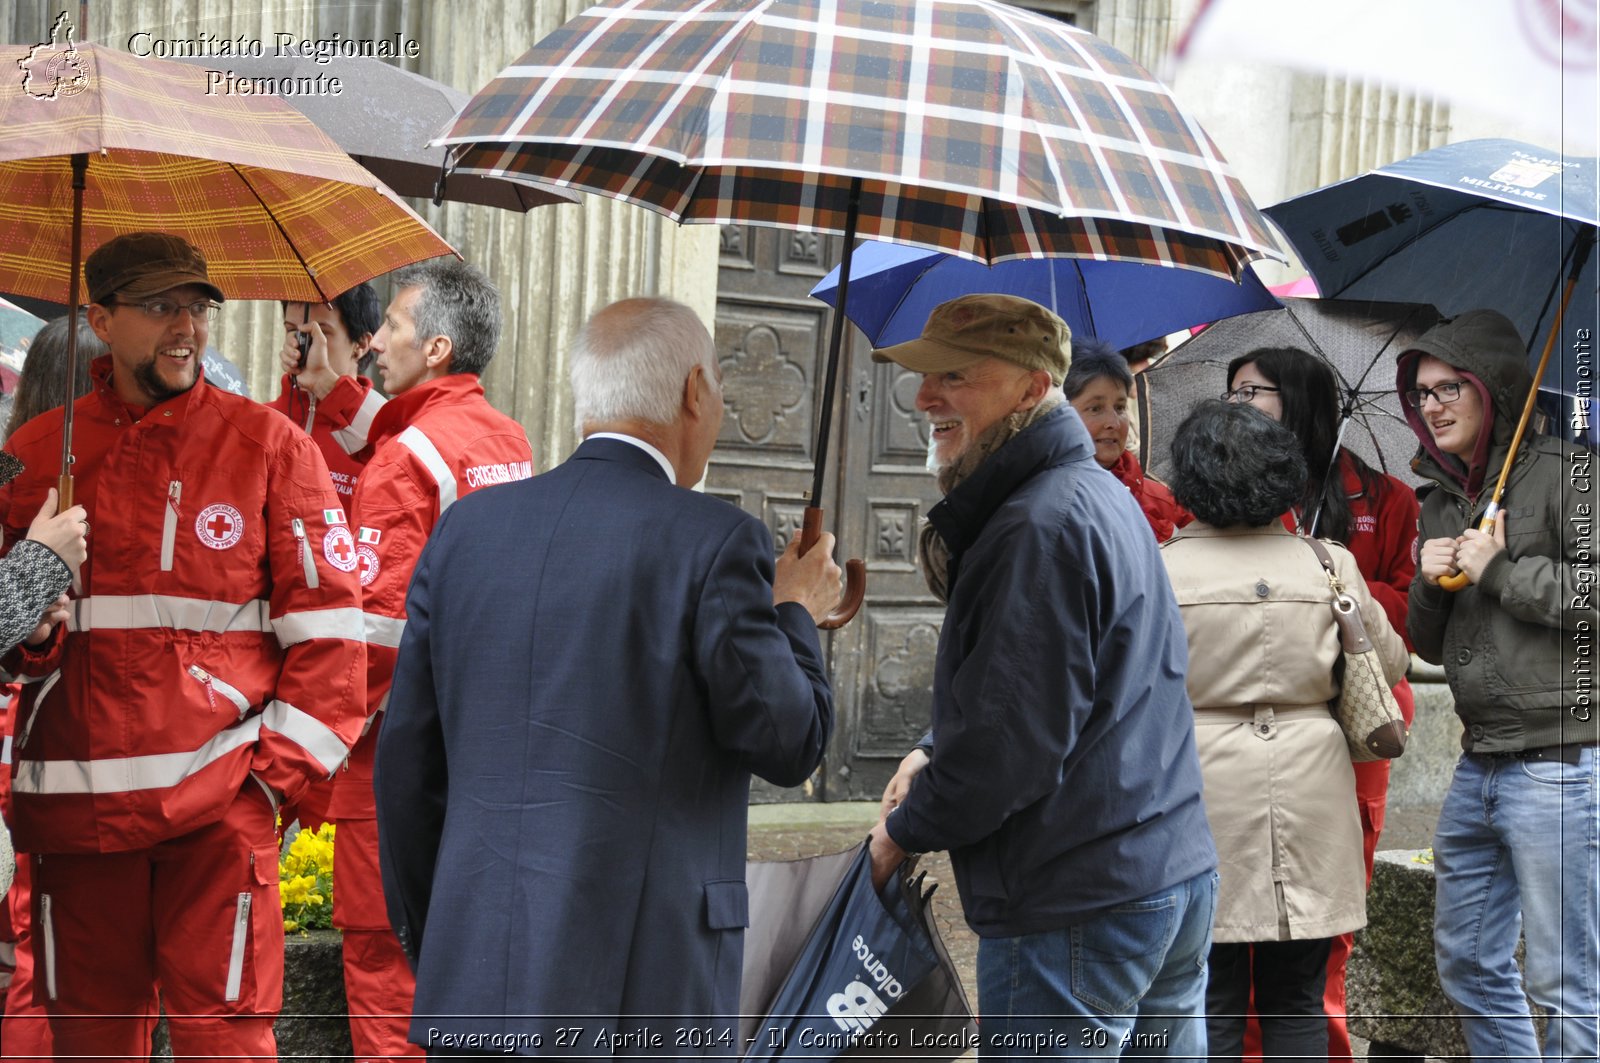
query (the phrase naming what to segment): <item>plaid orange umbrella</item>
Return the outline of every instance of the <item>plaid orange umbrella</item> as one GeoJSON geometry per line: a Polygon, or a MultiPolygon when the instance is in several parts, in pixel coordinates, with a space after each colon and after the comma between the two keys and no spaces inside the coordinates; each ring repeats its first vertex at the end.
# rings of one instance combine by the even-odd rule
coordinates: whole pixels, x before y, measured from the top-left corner
{"type": "MultiPolygon", "coordinates": [[[[856,236],[929,247],[985,262],[1053,254],[1172,265],[1234,278],[1255,257],[1282,257],[1271,231],[1203,130],[1146,70],[1090,33],[994,0],[617,0],[594,7],[557,29],[479,92],[439,143],[455,145],[459,171],[543,181],[623,199],[685,222],[758,224],[845,236],[838,306],[846,304],[851,248],[856,236]]],[[[844,318],[836,313],[823,397],[812,502],[820,499],[844,318]]]]}
{"type": "MultiPolygon", "coordinates": [[[[68,40],[30,48],[0,47],[0,70],[14,70],[0,85],[0,290],[62,302],[77,314],[83,249],[132,231],[161,231],[184,236],[204,253],[212,281],[230,298],[326,302],[359,283],[407,264],[455,251],[298,111],[273,97],[209,94],[204,70],[74,43],[68,40]]],[[[71,504],[71,401],[63,439],[62,505],[71,504]]],[[[76,358],[76,332],[69,329],[69,381],[76,358]]]]}
{"type": "Polygon", "coordinates": [[[302,114],[275,97],[208,94],[205,72],[192,67],[81,44],[39,48],[1,47],[0,94],[0,290],[67,303],[74,258],[69,248],[75,233],[89,249],[131,230],[181,234],[203,252],[213,281],[230,298],[323,302],[360,283],[409,263],[454,252],[449,245],[302,114]],[[80,226],[74,223],[72,157],[88,157],[80,226]]]}

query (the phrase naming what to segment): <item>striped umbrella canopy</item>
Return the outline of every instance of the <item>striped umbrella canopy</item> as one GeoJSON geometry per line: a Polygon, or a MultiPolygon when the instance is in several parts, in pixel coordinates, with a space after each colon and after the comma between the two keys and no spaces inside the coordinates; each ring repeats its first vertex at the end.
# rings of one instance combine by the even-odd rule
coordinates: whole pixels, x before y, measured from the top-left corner
{"type": "Polygon", "coordinates": [[[1254,257],[1282,257],[1268,227],[1202,128],[1147,71],[1097,37],[1054,19],[990,0],[615,0],[591,8],[542,40],[477,94],[440,142],[457,146],[458,170],[552,182],[651,207],[679,221],[758,224],[922,245],[986,262],[1053,254],[1177,265],[1234,277],[1254,257]],[[851,187],[859,187],[859,221],[852,227],[847,219],[851,187]]]}
{"type": "Polygon", "coordinates": [[[0,101],[0,290],[67,304],[76,261],[108,239],[133,231],[164,231],[185,237],[205,254],[212,281],[230,298],[323,302],[396,267],[454,252],[428,225],[295,109],[275,97],[210,92],[200,68],[69,42],[32,48],[0,47],[0,101]],[[73,158],[83,161],[81,220],[75,220],[73,158]]]}
{"type": "MultiPolygon", "coordinates": [[[[81,268],[85,254],[118,234],[156,230],[185,237],[206,256],[209,279],[229,298],[326,302],[361,282],[419,260],[455,252],[422,220],[300,113],[274,97],[210,92],[205,70],[74,43],[62,30],[64,14],[52,29],[52,42],[27,48],[0,47],[0,69],[17,71],[0,84],[0,287],[2,291],[65,303],[75,319],[81,302],[81,268]]],[[[73,405],[69,394],[65,402],[59,494],[63,507],[72,504],[73,405]]],[[[77,331],[69,328],[66,380],[75,378],[77,331]]]]}
{"type": "MultiPolygon", "coordinates": [[[[853,245],[857,236],[942,250],[986,263],[1051,254],[1181,266],[1233,279],[1256,257],[1282,257],[1267,225],[1204,131],[1143,68],[1088,32],[993,0],[609,0],[568,21],[479,91],[439,142],[453,147],[458,171],[552,183],[633,202],[683,222],[754,224],[844,236],[838,306],[847,304],[853,245]]],[[[823,381],[811,497],[802,531],[803,550],[817,539],[845,315],[835,313],[823,381]]],[[[846,623],[864,595],[864,568],[852,559],[844,604],[822,626],[846,623]]]]}

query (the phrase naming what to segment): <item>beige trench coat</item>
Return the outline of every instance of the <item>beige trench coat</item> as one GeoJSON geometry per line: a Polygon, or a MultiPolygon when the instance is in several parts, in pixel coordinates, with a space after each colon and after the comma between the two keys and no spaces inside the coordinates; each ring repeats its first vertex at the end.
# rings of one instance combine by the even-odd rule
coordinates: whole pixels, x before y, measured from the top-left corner
{"type": "MultiPolygon", "coordinates": [[[[1324,938],[1356,929],[1366,924],[1362,835],[1347,745],[1327,706],[1338,690],[1331,671],[1340,652],[1327,580],[1311,548],[1275,521],[1266,528],[1216,529],[1196,521],[1161,547],[1189,638],[1188,690],[1196,711],[1196,730],[1208,818],[1219,853],[1220,890],[1213,939],[1220,942],[1324,938]]],[[[1402,642],[1371,597],[1351,555],[1337,544],[1327,544],[1345,589],[1356,601],[1391,684],[1403,675],[1409,658],[1402,642]]]]}

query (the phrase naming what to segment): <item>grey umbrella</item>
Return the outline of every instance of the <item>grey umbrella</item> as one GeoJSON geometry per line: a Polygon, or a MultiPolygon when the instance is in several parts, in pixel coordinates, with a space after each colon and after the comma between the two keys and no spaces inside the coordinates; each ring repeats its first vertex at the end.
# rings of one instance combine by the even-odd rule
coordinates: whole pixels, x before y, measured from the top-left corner
{"type": "Polygon", "coordinates": [[[1421,482],[1410,469],[1409,460],[1418,448],[1417,439],[1405,419],[1395,384],[1395,360],[1400,352],[1440,319],[1436,308],[1426,304],[1284,298],[1283,307],[1222,319],[1173,349],[1142,374],[1149,403],[1149,422],[1141,427],[1141,463],[1153,476],[1164,477],[1170,465],[1170,436],[1189,411],[1199,401],[1218,397],[1227,387],[1227,367],[1233,358],[1262,347],[1296,347],[1319,357],[1333,368],[1342,392],[1341,443],[1362,457],[1368,464],[1413,486],[1421,482]]]}
{"type": "Polygon", "coordinates": [[[439,189],[445,148],[427,148],[428,141],[441,133],[470,98],[467,93],[376,59],[335,56],[325,62],[288,52],[257,57],[186,58],[181,61],[206,68],[215,92],[273,94],[300,111],[366,169],[399,195],[491,206],[521,212],[544,205],[579,201],[576,195],[557,188],[466,174],[452,174],[439,189]]]}

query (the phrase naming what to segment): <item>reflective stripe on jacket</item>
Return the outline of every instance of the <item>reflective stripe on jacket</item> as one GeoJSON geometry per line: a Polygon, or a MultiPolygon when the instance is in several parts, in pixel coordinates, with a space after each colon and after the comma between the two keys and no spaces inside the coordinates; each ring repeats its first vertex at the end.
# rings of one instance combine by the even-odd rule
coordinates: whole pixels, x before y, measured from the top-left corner
{"type": "MultiPolygon", "coordinates": [[[[368,458],[352,507],[363,596],[363,619],[368,643],[366,712],[376,718],[386,703],[405,620],[405,599],[413,568],[438,518],[456,499],[482,487],[526,478],[532,474],[532,452],[523,426],[488,403],[477,376],[458,372],[423,383],[389,399],[371,422],[368,449],[355,456],[368,458]]],[[[375,721],[353,751],[346,771],[340,771],[330,813],[336,819],[371,818],[375,813],[371,777],[379,720],[375,721]]],[[[329,397],[338,409],[347,405],[352,383],[341,380],[329,397]]]]}
{"type": "MultiPolygon", "coordinates": [[[[292,795],[337,768],[362,727],[365,651],[356,576],[331,562],[352,534],[313,441],[277,413],[204,383],[137,416],[110,388],[110,358],[101,358],[91,367],[97,386],[75,404],[76,500],[88,509],[92,538],[70,618],[42,648],[13,650],[4,669],[25,679],[15,748],[14,833],[24,852],[127,851],[181,835],[220,818],[250,772],[275,791],[292,795]]],[[[57,477],[63,413],[57,409],[28,422],[7,444],[28,470],[0,492],[7,545],[20,538],[57,477]]]]}

